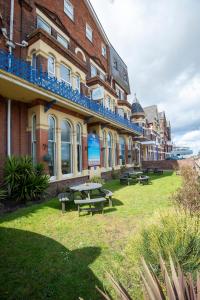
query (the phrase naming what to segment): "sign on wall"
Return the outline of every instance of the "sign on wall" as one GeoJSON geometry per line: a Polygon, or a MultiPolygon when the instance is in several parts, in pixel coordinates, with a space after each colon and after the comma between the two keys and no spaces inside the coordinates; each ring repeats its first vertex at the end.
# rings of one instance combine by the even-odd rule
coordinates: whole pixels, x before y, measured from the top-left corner
{"type": "Polygon", "coordinates": [[[88,166],[96,166],[100,165],[100,141],[98,135],[92,133],[88,135],[88,166]]]}

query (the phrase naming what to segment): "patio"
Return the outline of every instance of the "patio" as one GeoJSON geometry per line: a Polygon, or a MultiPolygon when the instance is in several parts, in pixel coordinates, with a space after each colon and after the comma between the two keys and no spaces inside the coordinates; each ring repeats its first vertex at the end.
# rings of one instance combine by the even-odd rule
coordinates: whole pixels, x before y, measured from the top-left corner
{"type": "Polygon", "coordinates": [[[150,175],[152,184],[141,186],[139,184],[127,186],[120,185],[119,180],[113,180],[106,183],[104,187],[114,192],[113,197],[114,207],[106,207],[103,215],[98,213],[93,216],[85,215],[79,218],[77,212],[77,207],[71,202],[67,208],[67,213],[63,215],[57,198],[44,203],[35,205],[19,210],[0,219],[0,280],[5,283],[0,286],[0,294],[3,299],[14,299],[18,298],[31,299],[78,299],[78,297],[95,300],[100,298],[95,286],[108,286],[105,277],[105,269],[120,272],[120,266],[124,259],[123,251],[130,237],[157,211],[163,211],[170,207],[169,195],[179,187],[181,177],[166,171],[163,175],[150,175]]]}

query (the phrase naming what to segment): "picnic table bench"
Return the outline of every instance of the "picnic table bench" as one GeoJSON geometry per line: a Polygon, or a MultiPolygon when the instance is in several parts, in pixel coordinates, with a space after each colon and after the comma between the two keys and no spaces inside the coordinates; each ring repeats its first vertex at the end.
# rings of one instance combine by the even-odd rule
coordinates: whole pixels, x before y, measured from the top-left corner
{"type": "Polygon", "coordinates": [[[106,198],[101,197],[103,198],[87,199],[82,199],[74,200],[74,202],[77,206],[78,204],[78,212],[80,217],[80,212],[83,211],[91,212],[93,215],[93,212],[100,211],[101,211],[103,215],[104,203],[106,200],[107,202],[106,198]],[[87,204],[90,206],[88,207],[82,207],[80,206],[84,205],[87,204]],[[94,205],[96,204],[101,204],[100,208],[94,205]],[[91,207],[91,206],[95,206],[95,207],[91,207]]]}

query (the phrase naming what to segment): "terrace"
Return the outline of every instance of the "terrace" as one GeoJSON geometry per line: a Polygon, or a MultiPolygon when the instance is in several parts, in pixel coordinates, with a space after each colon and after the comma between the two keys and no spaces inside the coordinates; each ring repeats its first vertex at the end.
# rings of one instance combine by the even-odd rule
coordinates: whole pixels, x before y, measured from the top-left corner
{"type": "Polygon", "coordinates": [[[4,89],[0,89],[6,94],[2,96],[13,98],[9,96],[17,97],[21,100],[27,101],[34,97],[38,97],[39,90],[35,90],[32,88],[36,87],[40,88],[40,96],[42,95],[43,99],[50,101],[55,100],[63,106],[68,104],[71,108],[81,112],[87,116],[94,116],[97,120],[105,122],[111,122],[116,127],[120,127],[126,131],[131,132],[137,135],[141,135],[143,133],[143,129],[139,126],[122,117],[118,114],[113,112],[102,105],[81,94],[76,90],[74,90],[63,82],[59,81],[57,78],[49,76],[48,73],[42,71],[42,68],[38,69],[34,69],[29,62],[17,58],[2,50],[0,52],[0,87],[4,85],[4,89]],[[27,83],[30,84],[29,89],[33,92],[29,94],[24,90],[20,95],[19,90],[23,85],[23,89],[27,83]],[[14,90],[8,83],[8,81],[13,84],[15,80],[16,84],[16,89],[14,90]],[[8,78],[7,74],[13,75],[15,77],[8,78]],[[19,82],[16,81],[16,77],[20,80],[20,88],[19,86],[19,82]],[[5,85],[6,80],[8,85],[6,87],[5,85]],[[44,89],[48,93],[44,94],[44,89]],[[58,97],[62,97],[60,102],[58,97]]]}

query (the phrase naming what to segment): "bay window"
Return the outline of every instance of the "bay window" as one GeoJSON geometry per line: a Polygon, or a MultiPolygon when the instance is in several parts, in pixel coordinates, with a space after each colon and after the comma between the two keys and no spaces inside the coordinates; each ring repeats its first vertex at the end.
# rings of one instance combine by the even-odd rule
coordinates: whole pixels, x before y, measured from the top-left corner
{"type": "Polygon", "coordinates": [[[48,72],[49,76],[50,76],[54,77],[55,75],[55,58],[53,56],[49,56],[48,59],[48,72]]]}
{"type": "Polygon", "coordinates": [[[60,75],[61,81],[65,82],[67,85],[71,85],[71,70],[69,68],[62,64],[60,67],[60,75]]]}

